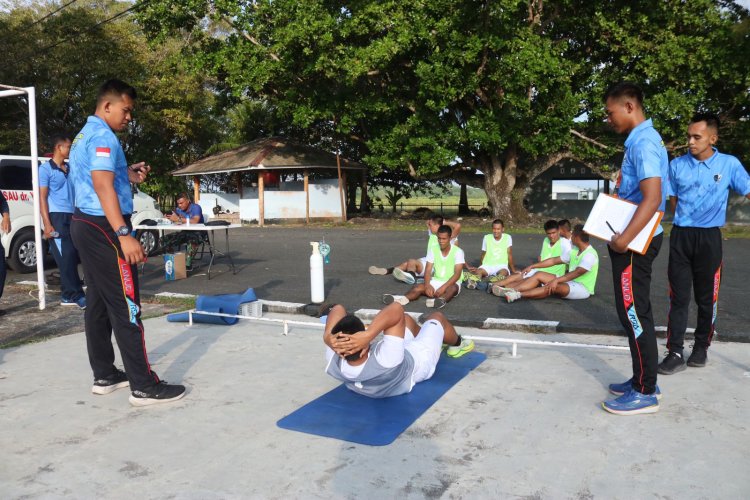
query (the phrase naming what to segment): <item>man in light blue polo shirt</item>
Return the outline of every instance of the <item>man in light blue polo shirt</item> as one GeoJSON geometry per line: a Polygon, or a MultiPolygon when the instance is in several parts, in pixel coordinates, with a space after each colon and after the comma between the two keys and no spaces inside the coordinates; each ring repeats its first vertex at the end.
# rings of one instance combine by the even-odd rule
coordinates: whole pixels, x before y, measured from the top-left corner
{"type": "Polygon", "coordinates": [[[39,167],[40,211],[45,228],[44,235],[50,243],[51,250],[60,271],[61,289],[61,306],[76,306],[86,309],[86,300],[78,270],[79,256],[70,234],[71,219],[74,211],[72,185],[69,181],[69,171],[65,161],[69,155],[72,141],[67,135],[59,134],[51,137],[50,143],[53,147],[53,157],[39,167]]]}
{"type": "Polygon", "coordinates": [[[610,392],[620,397],[603,403],[603,408],[608,412],[620,415],[631,415],[656,412],[659,408],[657,380],[658,352],[650,296],[652,263],[657,256],[663,240],[663,231],[660,226],[643,256],[627,249],[628,245],[642,230],[658,210],[664,210],[668,177],[668,155],[661,138],[650,119],[646,119],[643,107],[643,92],[637,85],[625,82],[612,86],[605,95],[607,120],[616,133],[628,134],[625,144],[625,151],[617,187],[617,196],[638,205],[632,218],[622,233],[615,233],[609,243],[609,252],[612,268],[616,307],[620,321],[628,336],[630,347],[633,375],[628,381],[609,385],[610,392]]]}
{"type": "Polygon", "coordinates": [[[128,166],[123,150],[115,133],[126,130],[131,120],[137,94],[134,88],[119,80],[109,80],[99,89],[95,114],[88,117],[86,124],[74,140],[70,156],[70,179],[74,185],[76,209],[72,220],[71,233],[83,265],[88,285],[85,329],[89,359],[94,377],[93,394],[105,395],[129,385],[131,390],[130,403],[136,407],[179,400],[185,393],[185,386],[167,384],[151,370],[146,350],[140,303],[137,264],[145,259],[144,251],[138,240],[131,236],[132,193],[130,183],[143,183],[151,167],[142,162],[128,166]],[[111,339],[113,331],[119,348],[125,373],[114,366],[115,357],[111,339]]]}
{"type": "Polygon", "coordinates": [[[691,119],[688,129],[688,153],[672,161],[670,165],[669,193],[675,213],[674,224],[670,237],[670,252],[668,269],[670,301],[667,341],[668,354],[659,366],[659,373],[667,375],[684,370],[686,365],[683,355],[684,339],[692,287],[698,310],[693,349],[686,366],[697,367],[706,366],[707,352],[713,336],[718,309],[717,305],[722,269],[722,237],[720,228],[725,225],[728,196],[730,189],[750,198],[750,176],[737,158],[719,152],[714,146],[718,140],[719,118],[710,114],[697,114],[691,119]]]}

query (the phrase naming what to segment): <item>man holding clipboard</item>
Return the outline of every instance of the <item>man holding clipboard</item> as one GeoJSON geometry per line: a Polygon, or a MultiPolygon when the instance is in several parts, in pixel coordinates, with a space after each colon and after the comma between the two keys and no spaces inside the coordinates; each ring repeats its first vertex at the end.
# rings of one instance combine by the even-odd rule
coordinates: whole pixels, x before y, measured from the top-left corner
{"type": "Polygon", "coordinates": [[[652,264],[659,252],[663,238],[663,230],[660,225],[643,255],[627,249],[631,242],[649,222],[657,211],[664,211],[668,178],[668,156],[660,135],[654,128],[651,119],[646,119],[643,107],[643,92],[637,85],[625,82],[612,86],[605,95],[607,120],[616,133],[628,134],[625,144],[625,151],[616,192],[620,198],[638,205],[631,220],[621,232],[614,232],[609,243],[609,251],[612,267],[616,306],[619,318],[628,335],[634,376],[624,383],[610,384],[609,390],[620,397],[602,403],[603,408],[610,413],[628,415],[658,412],[657,381],[658,352],[650,296],[652,264]]]}

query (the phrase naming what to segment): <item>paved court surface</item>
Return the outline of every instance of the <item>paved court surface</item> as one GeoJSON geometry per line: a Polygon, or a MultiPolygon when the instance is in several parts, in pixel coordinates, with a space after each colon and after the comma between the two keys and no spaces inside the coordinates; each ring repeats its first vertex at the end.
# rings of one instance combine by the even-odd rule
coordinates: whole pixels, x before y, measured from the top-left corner
{"type": "MultiPolygon", "coordinates": [[[[330,264],[325,266],[326,300],[346,303],[353,308],[378,308],[383,292],[403,294],[409,287],[388,276],[371,276],[366,272],[370,265],[389,266],[426,253],[427,232],[364,230],[354,227],[350,229],[332,228],[246,227],[231,233],[230,250],[239,273],[232,275],[222,260],[217,261],[210,282],[204,274],[205,267],[190,274],[187,280],[164,282],[160,256],[153,257],[145,267],[141,287],[147,293],[169,292],[199,294],[235,293],[253,286],[261,299],[305,303],[310,301],[309,270],[310,241],[326,240],[331,246],[330,264]]],[[[597,240],[593,242],[600,256],[600,270],[595,296],[583,301],[566,301],[554,298],[541,301],[521,301],[511,304],[478,291],[464,290],[443,311],[452,319],[467,325],[481,325],[486,317],[558,322],[557,330],[567,332],[620,333],[621,327],[615,313],[611,270],[606,245],[597,240]]],[[[747,260],[750,255],[750,239],[724,240],[725,271],[721,288],[718,315],[718,339],[750,341],[750,311],[745,290],[750,277],[747,260]]],[[[666,268],[668,259],[668,240],[666,239],[654,266],[652,296],[656,324],[666,326],[668,309],[666,268]]],[[[517,265],[527,265],[538,255],[543,235],[513,235],[513,253],[517,265]]],[[[463,233],[459,240],[470,261],[478,261],[483,233],[463,233]]],[[[408,305],[407,310],[417,312],[427,311],[422,301],[408,305]]],[[[695,309],[692,305],[689,327],[694,327],[695,309]]]]}
{"type": "MultiPolygon", "coordinates": [[[[128,406],[126,389],[106,396],[93,396],[83,333],[0,351],[0,498],[150,499],[299,498],[489,498],[688,498],[746,499],[750,489],[747,410],[750,405],[750,345],[717,343],[711,350],[709,366],[659,379],[664,396],[659,414],[620,418],[604,412],[598,405],[607,395],[606,384],[629,377],[627,352],[578,348],[519,346],[520,357],[511,358],[509,346],[485,343],[477,347],[489,355],[482,365],[456,385],[390,446],[370,447],[279,429],[274,422],[337,385],[325,375],[320,328],[295,327],[284,337],[279,326],[243,321],[232,327],[174,324],[158,318],[146,321],[146,334],[153,367],[164,379],[188,385],[188,395],[178,403],[139,409],[128,406]]],[[[546,336],[494,331],[504,337],[538,338],[624,345],[623,337],[556,334],[546,336]]],[[[486,331],[462,328],[459,333],[487,335],[486,331]]]]}

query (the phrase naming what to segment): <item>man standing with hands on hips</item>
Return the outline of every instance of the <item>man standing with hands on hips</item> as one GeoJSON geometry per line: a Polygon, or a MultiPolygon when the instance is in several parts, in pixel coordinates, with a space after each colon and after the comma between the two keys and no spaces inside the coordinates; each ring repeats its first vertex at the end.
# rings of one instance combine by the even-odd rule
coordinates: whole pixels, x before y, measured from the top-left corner
{"type": "Polygon", "coordinates": [[[718,140],[720,122],[717,116],[709,114],[697,114],[691,119],[688,129],[688,153],[670,162],[669,194],[675,214],[671,233],[668,271],[670,299],[667,340],[668,353],[658,368],[660,374],[670,375],[685,369],[683,350],[692,287],[698,309],[694,345],[686,366],[703,367],[707,361],[707,351],[713,336],[717,313],[717,306],[722,266],[722,242],[721,227],[725,224],[729,188],[750,199],[750,176],[737,158],[719,152],[714,146],[718,140]]]}
{"type": "Polygon", "coordinates": [[[625,415],[657,412],[659,408],[657,378],[658,352],[650,296],[652,264],[659,252],[663,238],[663,228],[658,228],[645,254],[641,255],[628,250],[628,245],[648,223],[658,210],[664,210],[668,177],[668,156],[660,135],[653,127],[652,120],[645,117],[642,89],[631,83],[623,82],[611,87],[605,95],[607,119],[614,131],[627,136],[617,193],[620,198],[637,204],[638,208],[622,233],[615,233],[609,243],[609,254],[611,259],[616,306],[619,318],[628,335],[634,377],[623,383],[610,384],[609,390],[620,397],[602,403],[603,408],[610,413],[625,415]]]}
{"type": "Polygon", "coordinates": [[[128,166],[123,150],[115,133],[127,129],[137,95],[134,88],[119,80],[108,80],[99,90],[95,115],[88,117],[87,123],[74,140],[70,155],[71,179],[75,187],[75,211],[71,227],[73,241],[79,252],[88,284],[85,329],[89,359],[94,375],[93,393],[103,395],[129,385],[131,390],[130,403],[136,407],[178,400],[186,393],[183,385],[168,385],[151,370],[146,351],[140,304],[137,264],[145,260],[144,251],[138,240],[131,236],[132,226],[130,221],[133,205],[130,183],[142,183],[151,169],[143,162],[128,166]],[[112,331],[115,336],[125,369],[124,373],[114,366],[115,356],[111,340],[112,331]]]}

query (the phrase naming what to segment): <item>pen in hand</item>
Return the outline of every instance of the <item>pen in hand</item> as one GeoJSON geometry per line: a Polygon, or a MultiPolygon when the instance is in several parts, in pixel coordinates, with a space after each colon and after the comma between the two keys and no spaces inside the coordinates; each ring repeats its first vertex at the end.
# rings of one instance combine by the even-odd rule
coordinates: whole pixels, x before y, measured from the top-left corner
{"type": "Polygon", "coordinates": [[[616,234],[617,233],[608,221],[605,221],[606,224],[612,232],[614,234],[616,234]]]}

